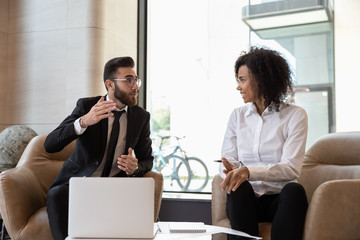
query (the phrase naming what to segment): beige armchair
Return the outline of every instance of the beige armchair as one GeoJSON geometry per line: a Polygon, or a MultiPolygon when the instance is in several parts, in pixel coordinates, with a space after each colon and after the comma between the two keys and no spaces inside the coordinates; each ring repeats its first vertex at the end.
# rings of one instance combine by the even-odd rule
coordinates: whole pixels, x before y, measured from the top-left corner
{"type": "MultiPolygon", "coordinates": [[[[39,135],[32,139],[26,148],[15,168],[5,171],[0,174],[0,211],[4,221],[9,236],[14,240],[29,240],[33,239],[40,240],[47,240],[52,239],[46,209],[46,196],[48,189],[60,170],[64,162],[72,152],[75,146],[75,141],[70,144],[60,152],[51,154],[46,152],[43,145],[47,135],[39,135]]],[[[158,216],[161,204],[163,183],[163,176],[159,173],[153,172],[149,172],[143,177],[152,177],[155,181],[155,222],[158,216]]]]}
{"type": "MultiPolygon", "coordinates": [[[[303,240],[360,239],[360,206],[359,202],[360,198],[360,132],[347,132],[345,133],[334,133],[323,136],[316,141],[305,154],[303,167],[301,175],[298,180],[305,188],[309,202],[309,206],[305,223],[303,240]]],[[[230,223],[225,213],[226,194],[220,190],[221,177],[217,174],[212,183],[212,221],[213,225],[225,227],[230,227],[230,223]]],[[[271,223],[261,223],[259,227],[259,235],[265,239],[270,239],[271,227],[271,223]]]]}

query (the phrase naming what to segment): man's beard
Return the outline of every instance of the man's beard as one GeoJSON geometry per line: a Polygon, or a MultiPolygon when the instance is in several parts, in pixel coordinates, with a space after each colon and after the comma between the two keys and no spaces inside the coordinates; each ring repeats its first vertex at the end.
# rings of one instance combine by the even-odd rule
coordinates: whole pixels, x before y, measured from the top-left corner
{"type": "MultiPolygon", "coordinates": [[[[115,98],[116,98],[123,103],[129,106],[133,106],[137,105],[137,98],[134,98],[130,97],[123,91],[120,88],[119,89],[115,83],[115,89],[114,94],[115,98]]],[[[137,90],[133,90],[136,91],[137,93],[137,90]]]]}

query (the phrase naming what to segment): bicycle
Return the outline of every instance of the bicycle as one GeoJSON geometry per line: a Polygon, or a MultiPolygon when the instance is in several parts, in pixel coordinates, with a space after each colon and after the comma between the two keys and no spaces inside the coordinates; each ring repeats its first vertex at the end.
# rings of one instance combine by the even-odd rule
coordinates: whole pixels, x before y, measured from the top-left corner
{"type": "MultiPolygon", "coordinates": [[[[179,140],[185,137],[170,136],[166,136],[158,135],[161,140],[158,149],[153,151],[154,158],[153,167],[152,171],[155,170],[162,173],[165,181],[170,181],[170,186],[173,186],[174,179],[180,188],[180,191],[194,192],[198,192],[203,190],[207,184],[209,179],[208,169],[204,162],[200,159],[196,157],[188,157],[186,153],[182,148],[179,140]],[[171,138],[175,138],[177,143],[174,147],[164,148],[165,141],[171,138]],[[166,155],[166,151],[168,151],[168,149],[170,153],[166,155]]],[[[165,186],[163,190],[167,190],[165,186]]]]}

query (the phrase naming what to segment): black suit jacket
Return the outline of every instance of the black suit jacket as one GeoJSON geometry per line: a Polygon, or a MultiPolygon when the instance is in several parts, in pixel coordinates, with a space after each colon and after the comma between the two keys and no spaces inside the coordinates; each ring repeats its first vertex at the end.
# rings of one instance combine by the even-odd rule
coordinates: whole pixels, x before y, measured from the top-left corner
{"type": "MultiPolygon", "coordinates": [[[[105,151],[107,139],[108,127],[108,120],[107,118],[94,125],[88,127],[82,135],[76,135],[74,128],[74,124],[75,120],[89,112],[91,108],[99,101],[100,96],[96,97],[84,98],[78,100],[77,105],[71,114],[53,131],[47,137],[44,146],[47,152],[51,153],[61,151],[63,148],[74,140],[77,139],[75,148],[73,152],[65,162],[62,168],[56,178],[51,187],[68,183],[71,177],[78,177],[89,176],[95,171],[102,161],[105,151]]],[[[138,167],[137,176],[141,176],[151,170],[153,161],[150,134],[150,114],[139,106],[128,107],[127,116],[127,128],[125,154],[128,154],[128,147],[133,148],[138,160],[138,167]]],[[[127,175],[123,170],[115,176],[126,177],[127,175]]]]}

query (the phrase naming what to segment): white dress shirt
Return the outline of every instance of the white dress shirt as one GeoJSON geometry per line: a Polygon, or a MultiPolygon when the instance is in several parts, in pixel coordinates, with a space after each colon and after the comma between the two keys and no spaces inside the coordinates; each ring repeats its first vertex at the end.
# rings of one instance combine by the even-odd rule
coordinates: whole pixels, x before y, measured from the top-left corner
{"type": "MultiPolygon", "coordinates": [[[[117,159],[119,157],[125,152],[126,139],[127,127],[127,112],[128,106],[123,107],[125,108],[120,109],[116,108],[115,111],[120,111],[124,110],[125,111],[121,116],[119,120],[120,124],[120,128],[118,140],[115,150],[113,162],[111,170],[109,176],[113,176],[120,172],[120,169],[118,168],[117,159]]],[[[108,147],[108,143],[110,138],[112,127],[115,117],[113,116],[108,118],[108,126],[107,143],[104,156],[102,161],[98,168],[95,171],[91,176],[92,177],[100,177],[104,168],[104,167],[106,160],[107,151],[108,147]]],[[[76,134],[79,135],[83,134],[85,132],[86,128],[82,128],[80,124],[80,118],[74,122],[74,126],[76,134]]],[[[109,99],[107,94],[106,97],[106,101],[110,100],[109,99]]]]}
{"type": "MultiPolygon", "coordinates": [[[[286,184],[297,179],[301,172],[307,136],[308,122],[306,111],[300,107],[283,103],[280,106],[280,111],[265,109],[261,116],[258,113],[256,107],[253,103],[249,103],[241,107],[235,109],[232,113],[229,120],[222,147],[222,157],[239,167],[240,161],[246,165],[250,172],[250,176],[249,180],[257,196],[265,194],[274,194],[279,193],[286,184]]],[[[225,175],[222,171],[225,167],[220,163],[220,174],[225,179],[225,175]]]]}

